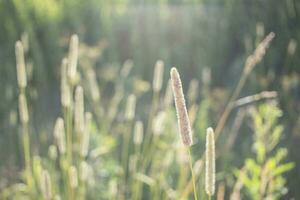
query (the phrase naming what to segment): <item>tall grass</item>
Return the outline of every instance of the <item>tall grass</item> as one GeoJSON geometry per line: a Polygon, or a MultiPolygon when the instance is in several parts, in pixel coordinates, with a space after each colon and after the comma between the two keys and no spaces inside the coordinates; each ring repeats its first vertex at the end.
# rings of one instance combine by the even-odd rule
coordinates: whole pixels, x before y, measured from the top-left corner
{"type": "MultiPolygon", "coordinates": [[[[134,63],[129,60],[125,62],[122,68],[118,71],[112,86],[113,90],[112,95],[108,102],[102,94],[103,84],[99,84],[96,70],[90,65],[78,64],[80,43],[77,34],[71,37],[68,56],[62,60],[60,86],[61,94],[61,113],[53,126],[53,137],[49,137],[50,144],[47,155],[32,149],[31,141],[34,136],[29,134],[30,128],[30,116],[35,114],[27,108],[26,89],[26,65],[21,42],[16,42],[16,53],[18,85],[20,89],[19,100],[20,125],[22,132],[24,169],[19,183],[11,183],[1,191],[1,199],[67,199],[71,200],[96,199],[204,199],[213,199],[216,185],[220,182],[217,192],[220,200],[229,196],[229,189],[234,188],[232,193],[233,199],[241,199],[241,188],[249,189],[246,176],[242,174],[246,168],[239,170],[234,174],[240,174],[233,183],[227,183],[227,178],[233,174],[226,174],[217,166],[218,157],[223,155],[218,150],[222,146],[215,146],[231,112],[251,103],[255,105],[258,100],[275,99],[276,95],[266,92],[239,99],[239,95],[248,77],[258,62],[262,60],[266,50],[275,34],[271,33],[259,44],[253,54],[248,57],[241,77],[218,122],[214,120],[210,124],[204,123],[211,109],[206,102],[210,102],[209,74],[207,70],[203,74],[203,95],[199,105],[199,81],[195,80],[191,81],[186,101],[183,94],[184,90],[177,68],[171,68],[169,82],[165,83],[163,78],[165,66],[162,61],[157,61],[154,68],[152,84],[136,78],[137,84],[131,89],[124,89],[134,67],[134,63]],[[205,128],[217,123],[214,133],[212,128],[207,128],[206,139],[206,150],[200,146],[205,139],[205,131],[199,128],[199,123],[205,128]],[[142,99],[144,94],[151,95],[151,105],[147,108],[142,99]],[[206,166],[205,177],[202,174],[204,162],[206,166]],[[175,107],[173,106],[172,91],[175,99],[175,107]],[[175,109],[177,114],[176,123],[175,109]]],[[[265,166],[268,154],[264,154],[257,165],[265,166]]],[[[277,169],[278,175],[291,169],[291,165],[285,166],[284,170],[277,169]]],[[[264,124],[262,119],[261,124],[255,124],[254,132],[259,130],[264,124]]],[[[261,156],[260,152],[263,147],[257,147],[256,152],[261,156]]],[[[271,197],[277,198],[281,196],[270,193],[271,197]]],[[[280,138],[281,134],[276,133],[274,137],[280,138]]],[[[278,108],[271,107],[270,113],[278,108]]],[[[251,109],[247,109],[247,113],[252,113],[251,109]]],[[[257,123],[257,119],[253,119],[253,123],[257,123]]],[[[235,142],[234,137],[230,144],[235,142]]],[[[258,113],[255,118],[260,118],[258,113]]]]}

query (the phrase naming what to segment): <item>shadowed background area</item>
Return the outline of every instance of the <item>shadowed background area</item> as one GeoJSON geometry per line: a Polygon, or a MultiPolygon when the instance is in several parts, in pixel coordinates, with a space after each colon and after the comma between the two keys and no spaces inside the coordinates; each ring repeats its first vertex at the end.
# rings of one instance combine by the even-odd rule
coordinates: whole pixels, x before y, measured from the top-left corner
{"type": "MultiPolygon", "coordinates": [[[[120,0],[109,1],[101,0],[28,0],[1,0],[0,5],[0,137],[0,176],[0,189],[19,180],[18,174],[23,166],[21,149],[19,145],[18,106],[18,89],[15,63],[15,42],[20,39],[24,45],[28,83],[27,101],[30,112],[32,136],[32,151],[43,155],[47,153],[56,117],[61,114],[60,99],[60,72],[61,60],[68,55],[69,41],[72,34],[79,34],[79,68],[84,78],[86,70],[92,67],[95,71],[101,95],[101,104],[108,107],[117,89],[113,86],[120,78],[119,72],[127,62],[132,62],[133,66],[129,75],[123,82],[125,96],[133,93],[139,98],[136,113],[138,119],[146,122],[151,108],[152,93],[148,92],[151,87],[155,63],[161,59],[164,63],[163,87],[162,92],[166,91],[171,66],[176,66],[182,77],[184,93],[188,93],[189,84],[195,79],[199,80],[198,96],[195,101],[201,109],[196,113],[195,132],[205,132],[206,125],[215,127],[243,71],[246,58],[253,52],[255,48],[269,32],[274,32],[275,36],[262,61],[256,66],[239,95],[239,98],[260,93],[264,91],[276,91],[276,102],[282,113],[278,121],[284,127],[278,147],[286,147],[288,151],[285,159],[294,163],[295,167],[283,175],[286,181],[287,191],[282,191],[284,199],[292,198],[299,199],[300,171],[299,167],[300,161],[299,148],[300,136],[300,59],[298,46],[300,39],[300,2],[293,0],[258,0],[252,1],[246,0],[214,1],[198,0],[177,1],[159,0],[150,1],[120,0]]],[[[250,119],[241,120],[238,134],[234,139],[231,150],[220,154],[218,170],[225,170],[217,176],[219,180],[225,180],[227,189],[226,196],[229,196],[234,184],[234,171],[242,167],[246,158],[253,156],[252,137],[253,127],[250,126],[250,119]]],[[[222,132],[219,143],[223,145],[240,117],[249,112],[247,107],[241,113],[239,109],[233,109],[222,132]]],[[[202,156],[205,135],[202,134],[194,151],[194,155],[202,156]]],[[[121,105],[126,104],[126,97],[121,100],[121,105]]],[[[115,123],[121,120],[117,116],[115,123]]],[[[249,103],[255,105],[262,102],[249,103]]],[[[86,107],[92,109],[89,103],[86,107]]],[[[160,105],[157,110],[163,110],[160,105]]],[[[246,190],[245,195],[250,194],[246,190]]]]}

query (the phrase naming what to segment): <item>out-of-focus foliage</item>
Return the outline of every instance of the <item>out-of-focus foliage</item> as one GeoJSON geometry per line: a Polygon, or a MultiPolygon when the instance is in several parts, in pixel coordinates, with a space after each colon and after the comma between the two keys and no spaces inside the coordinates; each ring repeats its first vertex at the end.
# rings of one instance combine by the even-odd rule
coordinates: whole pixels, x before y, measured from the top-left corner
{"type": "Polygon", "coordinates": [[[287,192],[287,188],[285,187],[286,181],[283,175],[283,173],[290,171],[294,167],[294,163],[288,162],[285,162],[288,150],[285,148],[276,148],[282,137],[283,130],[283,126],[278,124],[278,120],[282,113],[280,109],[276,106],[271,104],[262,104],[256,109],[252,108],[250,113],[252,118],[253,123],[252,128],[254,132],[253,137],[254,138],[253,147],[255,158],[246,159],[244,167],[239,171],[236,172],[237,177],[244,186],[247,192],[246,194],[247,198],[259,200],[260,199],[279,199],[287,192]]]}

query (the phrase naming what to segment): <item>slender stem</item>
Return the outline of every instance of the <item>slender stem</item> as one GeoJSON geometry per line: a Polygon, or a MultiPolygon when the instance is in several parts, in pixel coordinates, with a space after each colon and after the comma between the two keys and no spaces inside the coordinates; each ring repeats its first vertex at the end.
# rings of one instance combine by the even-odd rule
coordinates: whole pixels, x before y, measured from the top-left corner
{"type": "Polygon", "coordinates": [[[190,148],[188,148],[189,158],[189,163],[191,172],[193,185],[194,193],[194,199],[197,200],[197,194],[196,189],[195,178],[193,170],[192,160],[191,151],[190,153],[190,148]]]}
{"type": "Polygon", "coordinates": [[[33,189],[32,186],[33,182],[32,181],[31,164],[30,151],[30,141],[28,129],[28,124],[26,123],[22,125],[23,129],[23,142],[24,154],[25,166],[26,180],[28,187],[29,185],[30,190],[33,189]]]}

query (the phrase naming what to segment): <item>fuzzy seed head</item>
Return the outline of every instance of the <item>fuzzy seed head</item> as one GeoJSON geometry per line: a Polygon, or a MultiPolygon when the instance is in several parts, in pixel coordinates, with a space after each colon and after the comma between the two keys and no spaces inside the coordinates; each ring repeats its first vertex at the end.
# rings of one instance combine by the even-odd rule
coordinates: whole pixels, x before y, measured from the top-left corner
{"type": "Polygon", "coordinates": [[[165,108],[169,108],[173,101],[172,88],[172,83],[171,79],[169,79],[165,93],[164,100],[164,104],[165,108]]]}
{"type": "Polygon", "coordinates": [[[70,185],[72,188],[76,188],[78,185],[78,177],[77,170],[75,166],[71,166],[69,169],[69,174],[68,172],[69,176],[69,179],[70,185]]]}
{"type": "Polygon", "coordinates": [[[51,181],[49,173],[47,170],[43,170],[41,176],[40,185],[43,197],[46,200],[51,200],[52,198],[52,192],[51,181]]]}
{"type": "Polygon", "coordinates": [[[171,70],[171,76],[172,86],[175,103],[178,121],[178,123],[183,144],[186,146],[191,146],[193,142],[192,139],[192,133],[189,119],[185,103],[184,95],[183,93],[181,80],[178,72],[176,68],[174,66],[171,70]]]}
{"type": "Polygon", "coordinates": [[[163,132],[165,128],[165,124],[167,115],[166,112],[162,111],[161,111],[154,117],[152,125],[153,134],[156,135],[161,135],[163,132]]]}
{"type": "Polygon", "coordinates": [[[80,151],[82,157],[86,157],[88,153],[89,146],[90,134],[90,126],[92,118],[92,114],[88,112],[86,113],[85,114],[85,125],[84,132],[82,136],[80,151]]]}
{"type": "Polygon", "coordinates": [[[64,121],[63,119],[59,117],[56,121],[54,128],[54,137],[56,141],[56,143],[58,147],[59,151],[61,154],[65,154],[66,150],[66,143],[65,134],[64,121]]]}
{"type": "Polygon", "coordinates": [[[206,137],[206,166],[205,183],[205,187],[206,193],[210,196],[214,195],[215,191],[215,149],[214,132],[212,128],[208,128],[207,130],[206,137]]]}
{"type": "Polygon", "coordinates": [[[68,76],[71,83],[75,83],[74,82],[76,79],[77,68],[78,56],[78,50],[79,42],[78,35],[75,34],[71,36],[70,44],[69,49],[68,62],[69,60],[68,67],[68,76]]]}
{"type": "Polygon", "coordinates": [[[24,94],[22,92],[19,96],[19,111],[21,123],[24,124],[28,123],[29,120],[29,116],[28,111],[26,98],[24,94]]]}
{"type": "Polygon", "coordinates": [[[65,107],[70,107],[71,103],[71,94],[70,87],[68,81],[67,74],[68,62],[67,58],[65,58],[62,60],[61,71],[61,104],[65,107]]]}
{"type": "Polygon", "coordinates": [[[21,88],[25,88],[27,84],[27,80],[26,73],[25,64],[24,51],[23,46],[21,42],[22,41],[17,41],[15,45],[16,62],[17,72],[17,76],[18,86],[21,88]]]}
{"type": "Polygon", "coordinates": [[[96,76],[96,74],[94,70],[93,69],[89,69],[87,72],[88,79],[91,95],[93,101],[96,102],[100,99],[100,95],[97,81],[96,76]]]}
{"type": "Polygon", "coordinates": [[[84,130],[84,97],[83,90],[81,86],[77,86],[76,90],[75,91],[75,101],[74,114],[75,128],[75,132],[79,134],[82,134],[84,130]]]}
{"type": "Polygon", "coordinates": [[[163,61],[159,60],[158,60],[155,65],[154,73],[153,84],[153,91],[155,92],[159,92],[161,90],[162,86],[163,77],[164,65],[163,61]]]}
{"type": "Polygon", "coordinates": [[[89,170],[90,166],[86,163],[88,162],[82,161],[81,160],[80,167],[80,180],[84,182],[87,181],[89,173],[89,170]]]}
{"type": "Polygon", "coordinates": [[[143,123],[141,121],[137,121],[135,124],[134,129],[134,136],[133,140],[135,145],[139,145],[141,144],[143,140],[144,130],[143,123]]]}
{"type": "Polygon", "coordinates": [[[135,115],[136,101],[136,96],[133,94],[129,95],[129,96],[127,100],[126,110],[125,114],[125,118],[130,121],[131,120],[133,119],[135,115]]]}
{"type": "Polygon", "coordinates": [[[57,159],[57,147],[54,145],[50,145],[48,150],[48,154],[50,158],[50,159],[55,160],[57,159]]]}

